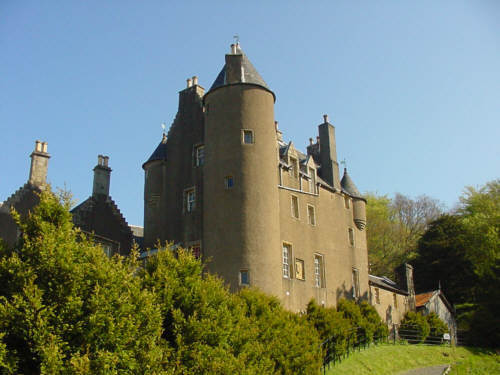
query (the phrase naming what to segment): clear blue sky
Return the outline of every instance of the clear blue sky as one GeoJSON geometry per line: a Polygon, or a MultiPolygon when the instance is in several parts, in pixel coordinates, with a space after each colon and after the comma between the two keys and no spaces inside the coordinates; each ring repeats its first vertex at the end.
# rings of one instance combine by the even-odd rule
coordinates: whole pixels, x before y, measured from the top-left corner
{"type": "Polygon", "coordinates": [[[0,201],[4,200],[28,180],[29,158],[36,139],[47,141],[50,154],[49,181],[56,187],[67,187],[79,203],[91,195],[93,170],[99,154],[109,155],[112,170],[111,194],[130,224],[143,224],[143,171],[141,167],[161,139],[161,122],[171,124],[177,110],[178,92],[184,88],[186,78],[197,75],[202,86],[208,89],[224,63],[233,35],[239,34],[243,49],[277,97],[275,113],[285,138],[304,151],[310,137],[315,137],[325,112],[336,127],[338,158],[347,160],[350,174],[360,190],[392,195],[396,191],[413,197],[423,194],[439,199],[452,208],[465,185],[479,185],[500,176],[500,1],[309,1],[271,1],[265,2],[211,1],[35,1],[1,0],[0,8],[0,201]]]}

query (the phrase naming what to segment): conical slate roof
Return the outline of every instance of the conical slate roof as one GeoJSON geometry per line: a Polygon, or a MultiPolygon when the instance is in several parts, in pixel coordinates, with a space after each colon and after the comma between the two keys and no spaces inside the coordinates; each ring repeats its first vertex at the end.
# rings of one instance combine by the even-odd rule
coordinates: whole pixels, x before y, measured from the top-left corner
{"type": "MultiPolygon", "coordinates": [[[[230,55],[242,55],[241,64],[241,83],[245,83],[258,85],[263,87],[270,91],[271,91],[263,79],[252,64],[248,58],[243,52],[238,43],[235,47],[235,53],[231,53],[230,55]]],[[[226,63],[212,85],[209,91],[210,91],[227,84],[226,73],[226,63]]]]}
{"type": "Polygon", "coordinates": [[[346,192],[348,194],[353,197],[359,198],[363,198],[361,194],[358,190],[356,186],[348,174],[346,168],[344,168],[344,174],[341,181],[341,186],[342,190],[346,192]]]}
{"type": "Polygon", "coordinates": [[[164,133],[163,136],[162,140],[155,150],[149,158],[143,165],[143,169],[147,163],[157,160],[166,160],[167,153],[167,149],[166,145],[167,141],[167,137],[164,133]]]}

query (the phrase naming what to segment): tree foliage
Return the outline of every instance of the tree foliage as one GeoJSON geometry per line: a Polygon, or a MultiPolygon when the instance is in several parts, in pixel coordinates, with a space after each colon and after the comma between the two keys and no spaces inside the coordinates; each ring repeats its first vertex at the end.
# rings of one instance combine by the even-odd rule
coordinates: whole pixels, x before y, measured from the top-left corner
{"type": "Polygon", "coordinates": [[[370,265],[370,270],[372,274],[394,277],[394,269],[401,264],[412,260],[415,256],[418,241],[427,228],[428,224],[442,214],[442,206],[440,202],[425,195],[413,199],[398,193],[391,199],[386,196],[379,196],[375,194],[367,194],[367,242],[370,265]]]}
{"type": "Polygon", "coordinates": [[[43,191],[39,204],[31,215],[23,222],[15,215],[23,234],[19,245],[13,249],[1,248],[0,253],[0,329],[3,344],[0,351],[6,353],[0,363],[6,373],[69,373],[82,374],[86,373],[105,374],[119,372],[140,374],[153,373],[161,355],[157,345],[157,339],[161,332],[160,312],[154,301],[152,294],[142,289],[139,280],[133,275],[137,265],[132,257],[123,263],[119,258],[109,259],[103,255],[102,249],[94,245],[73,228],[68,208],[60,204],[55,196],[49,191],[43,191]]]}

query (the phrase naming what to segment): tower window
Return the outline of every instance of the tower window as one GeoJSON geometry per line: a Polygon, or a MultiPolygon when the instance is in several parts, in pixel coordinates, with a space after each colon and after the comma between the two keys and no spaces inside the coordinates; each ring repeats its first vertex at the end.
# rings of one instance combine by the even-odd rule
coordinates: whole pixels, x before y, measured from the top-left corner
{"type": "Polygon", "coordinates": [[[308,205],[308,221],[310,225],[316,225],[315,210],[314,206],[310,205],[308,205]]]}
{"type": "Polygon", "coordinates": [[[296,258],[295,261],[295,278],[299,280],[305,280],[305,276],[304,261],[300,259],[296,258]]]}
{"type": "Polygon", "coordinates": [[[355,244],[354,229],[352,228],[348,228],[348,235],[349,245],[354,248],[355,244]]]}
{"type": "Polygon", "coordinates": [[[243,131],[242,129],[242,140],[243,144],[253,144],[254,142],[254,135],[252,130],[248,130],[244,129],[243,131]]]}
{"type": "Polygon", "coordinates": [[[196,204],[196,196],[194,187],[189,189],[185,190],[185,211],[188,212],[192,212],[195,210],[196,204]]]}
{"type": "Polygon", "coordinates": [[[245,286],[251,285],[250,284],[249,275],[249,271],[247,270],[240,270],[239,281],[240,281],[240,285],[245,286]]]}
{"type": "Polygon", "coordinates": [[[194,151],[195,161],[195,166],[199,167],[204,165],[204,157],[205,159],[204,152],[204,146],[202,145],[198,145],[200,146],[196,146],[194,151]]]}
{"type": "Polygon", "coordinates": [[[359,286],[359,273],[357,269],[353,267],[352,272],[352,284],[353,298],[359,298],[360,293],[359,286]]]}
{"type": "Polygon", "coordinates": [[[282,249],[282,263],[283,261],[282,267],[283,277],[286,278],[291,278],[290,262],[292,254],[292,248],[290,244],[285,244],[284,242],[282,249]]]}
{"type": "Polygon", "coordinates": [[[293,218],[299,219],[299,208],[298,197],[293,195],[291,197],[291,213],[293,218]]]}
{"type": "Polygon", "coordinates": [[[326,287],[325,286],[325,282],[324,265],[324,260],[323,256],[319,254],[315,254],[314,257],[314,271],[315,287],[322,288],[326,287]]]}
{"type": "Polygon", "coordinates": [[[225,188],[227,189],[231,189],[234,185],[234,181],[233,176],[226,176],[224,179],[225,188]]]}

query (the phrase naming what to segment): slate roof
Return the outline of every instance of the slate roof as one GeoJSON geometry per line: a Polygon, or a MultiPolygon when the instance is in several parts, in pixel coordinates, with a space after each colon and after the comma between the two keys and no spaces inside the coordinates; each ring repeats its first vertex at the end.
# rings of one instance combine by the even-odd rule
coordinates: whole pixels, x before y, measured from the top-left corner
{"type": "Polygon", "coordinates": [[[148,163],[152,161],[159,160],[166,160],[167,154],[167,147],[166,142],[167,144],[167,138],[165,134],[163,134],[163,139],[146,162],[143,164],[143,168],[148,163]]]}
{"type": "Polygon", "coordinates": [[[341,181],[341,186],[342,190],[351,196],[357,198],[363,198],[361,194],[347,172],[347,168],[344,168],[344,174],[341,181]]]}
{"type": "MultiPolygon", "coordinates": [[[[243,76],[242,77],[242,83],[255,84],[263,87],[270,91],[271,91],[263,79],[248,58],[243,52],[239,45],[237,45],[236,50],[236,54],[242,55],[242,59],[241,63],[243,76]]],[[[226,85],[226,65],[224,65],[211,87],[209,91],[211,91],[219,87],[226,85]]]]}
{"type": "Polygon", "coordinates": [[[393,281],[386,277],[380,277],[372,275],[369,275],[369,283],[375,286],[401,294],[406,295],[409,293],[399,288],[399,286],[393,281]]]}

